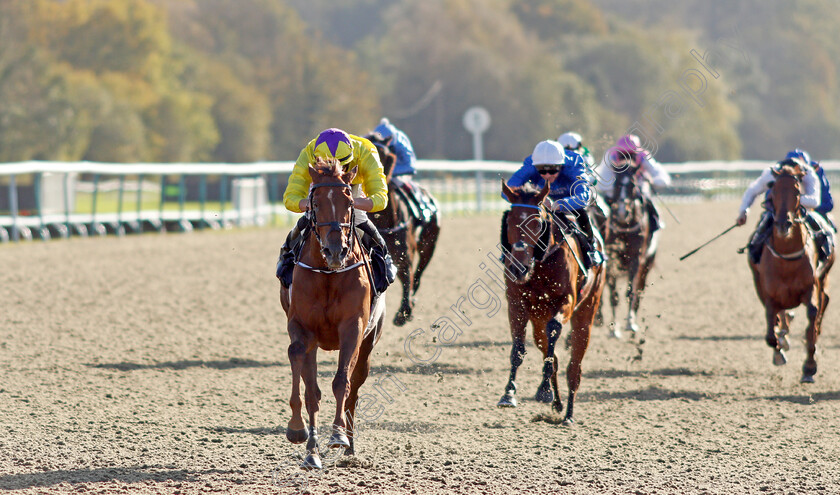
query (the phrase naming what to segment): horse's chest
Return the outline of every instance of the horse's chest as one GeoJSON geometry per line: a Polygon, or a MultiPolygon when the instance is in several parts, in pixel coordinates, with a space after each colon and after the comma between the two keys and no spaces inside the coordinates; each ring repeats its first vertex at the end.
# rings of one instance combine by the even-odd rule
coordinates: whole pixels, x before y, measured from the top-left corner
{"type": "Polygon", "coordinates": [[[780,306],[785,307],[794,307],[799,305],[803,301],[803,296],[813,289],[815,283],[815,279],[813,273],[807,266],[797,269],[777,270],[773,273],[766,276],[762,280],[765,292],[780,306]]]}

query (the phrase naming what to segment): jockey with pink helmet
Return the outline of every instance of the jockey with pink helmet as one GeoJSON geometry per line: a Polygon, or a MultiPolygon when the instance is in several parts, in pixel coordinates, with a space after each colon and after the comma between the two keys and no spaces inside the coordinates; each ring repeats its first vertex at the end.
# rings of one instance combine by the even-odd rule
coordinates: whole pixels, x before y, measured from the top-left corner
{"type": "Polygon", "coordinates": [[[619,138],[615,145],[608,150],[603,160],[596,170],[596,175],[598,179],[596,186],[598,192],[608,200],[612,197],[616,172],[621,172],[630,168],[634,169],[636,176],[641,181],[640,188],[645,198],[645,203],[651,222],[651,232],[655,231],[664,226],[656,206],[651,199],[651,186],[667,186],[671,184],[671,178],[667,171],[657,162],[649,151],[642,147],[639,137],[633,134],[628,134],[619,138]]]}

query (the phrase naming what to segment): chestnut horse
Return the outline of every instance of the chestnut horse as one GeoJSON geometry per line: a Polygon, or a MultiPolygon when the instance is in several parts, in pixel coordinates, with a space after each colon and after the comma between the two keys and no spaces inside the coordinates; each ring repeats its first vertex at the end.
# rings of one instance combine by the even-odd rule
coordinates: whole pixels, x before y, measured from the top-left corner
{"type": "MultiPolygon", "coordinates": [[[[626,296],[628,305],[624,328],[635,336],[640,331],[636,318],[648,274],[654,264],[658,243],[658,235],[650,233],[650,224],[641,190],[635,179],[633,169],[628,169],[616,174],[612,198],[607,199],[610,211],[607,222],[606,249],[609,262],[606,278],[606,285],[609,290],[609,297],[612,314],[611,337],[618,338],[622,337],[622,331],[616,324],[616,310],[619,303],[618,278],[627,275],[627,285],[626,296]]],[[[599,306],[597,321],[603,323],[602,310],[599,306]]]]}
{"type": "Polygon", "coordinates": [[[816,347],[829,297],[827,293],[828,275],[834,261],[833,253],[823,262],[819,263],[816,246],[806,226],[803,210],[800,204],[801,182],[804,172],[797,163],[790,161],[781,163],[778,169],[773,170],[775,180],[770,191],[773,215],[772,234],[764,246],[759,263],[755,265],[748,256],[758,298],[764,306],[767,324],[766,343],[774,349],[774,364],[781,365],[786,363],[784,352],[788,347],[786,332],[789,321],[788,310],[802,305],[806,306],[808,322],[806,333],[807,357],[802,368],[802,383],[813,383],[817,368],[815,357],[816,347]],[[774,331],[777,324],[782,327],[779,335],[774,331]]]}
{"type": "Polygon", "coordinates": [[[308,169],[313,183],[310,190],[311,218],[312,222],[293,273],[293,283],[289,289],[281,288],[281,303],[286,314],[291,343],[288,350],[292,371],[291,415],[286,432],[287,439],[293,443],[306,443],[307,455],[301,466],[306,469],[322,468],[316,427],[318,420],[321,394],[317,381],[317,349],[339,350],[338,368],[332,383],[332,390],[336,400],[336,409],[329,446],[333,448],[344,448],[347,455],[354,454],[353,429],[358,390],[368,377],[370,355],[381,334],[384,318],[384,298],[378,298],[374,306],[370,265],[363,253],[354,224],[354,214],[351,182],[357,169],[345,173],[336,159],[319,159],[308,169]],[[310,422],[307,430],[301,414],[301,377],[305,386],[305,399],[310,422]]]}
{"type": "Polygon", "coordinates": [[[570,359],[566,372],[569,399],[563,424],[572,425],[574,400],[581,380],[581,364],[589,343],[591,328],[604,286],[604,263],[585,272],[579,268],[583,254],[573,235],[567,233],[569,220],[563,215],[551,215],[541,205],[549,190],[548,184],[539,191],[529,184],[512,189],[503,182],[502,188],[511,205],[506,221],[506,234],[512,250],[505,255],[506,292],[512,340],[511,365],[510,377],[498,407],[516,407],[515,376],[525,353],[525,335],[528,322],[532,323],[534,340],[543,354],[543,378],[536,395],[536,401],[552,403],[555,410],[561,413],[563,406],[557,380],[558,360],[554,350],[563,325],[571,321],[570,348],[570,359]]]}
{"type": "MultiPolygon", "coordinates": [[[[369,136],[378,151],[388,181],[389,201],[385,209],[368,216],[377,228],[385,241],[397,269],[397,274],[402,286],[402,295],[400,309],[396,312],[393,323],[397,326],[402,326],[413,319],[413,309],[421,278],[433,255],[440,232],[440,228],[436,209],[428,222],[422,222],[413,216],[392,177],[393,168],[396,162],[396,156],[384,144],[369,136]]],[[[421,189],[434,203],[434,199],[428,191],[421,189]]]]}

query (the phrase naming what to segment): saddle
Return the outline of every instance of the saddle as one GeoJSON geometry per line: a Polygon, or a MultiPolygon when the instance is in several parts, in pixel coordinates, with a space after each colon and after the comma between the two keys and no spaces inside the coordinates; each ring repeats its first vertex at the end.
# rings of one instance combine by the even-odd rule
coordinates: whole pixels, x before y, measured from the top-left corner
{"type": "Polygon", "coordinates": [[[394,177],[390,180],[393,184],[393,189],[403,202],[407,205],[410,215],[420,224],[428,224],[438,211],[436,203],[426,190],[410,181],[394,177]]]}

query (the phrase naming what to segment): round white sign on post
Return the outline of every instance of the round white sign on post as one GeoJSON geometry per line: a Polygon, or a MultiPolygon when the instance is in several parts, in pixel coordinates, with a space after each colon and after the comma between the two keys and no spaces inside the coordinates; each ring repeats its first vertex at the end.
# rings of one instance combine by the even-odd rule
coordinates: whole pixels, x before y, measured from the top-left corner
{"type": "Polygon", "coordinates": [[[490,127],[491,119],[489,112],[485,108],[478,106],[468,108],[463,117],[463,124],[466,129],[467,130],[472,133],[483,133],[490,127]]]}

